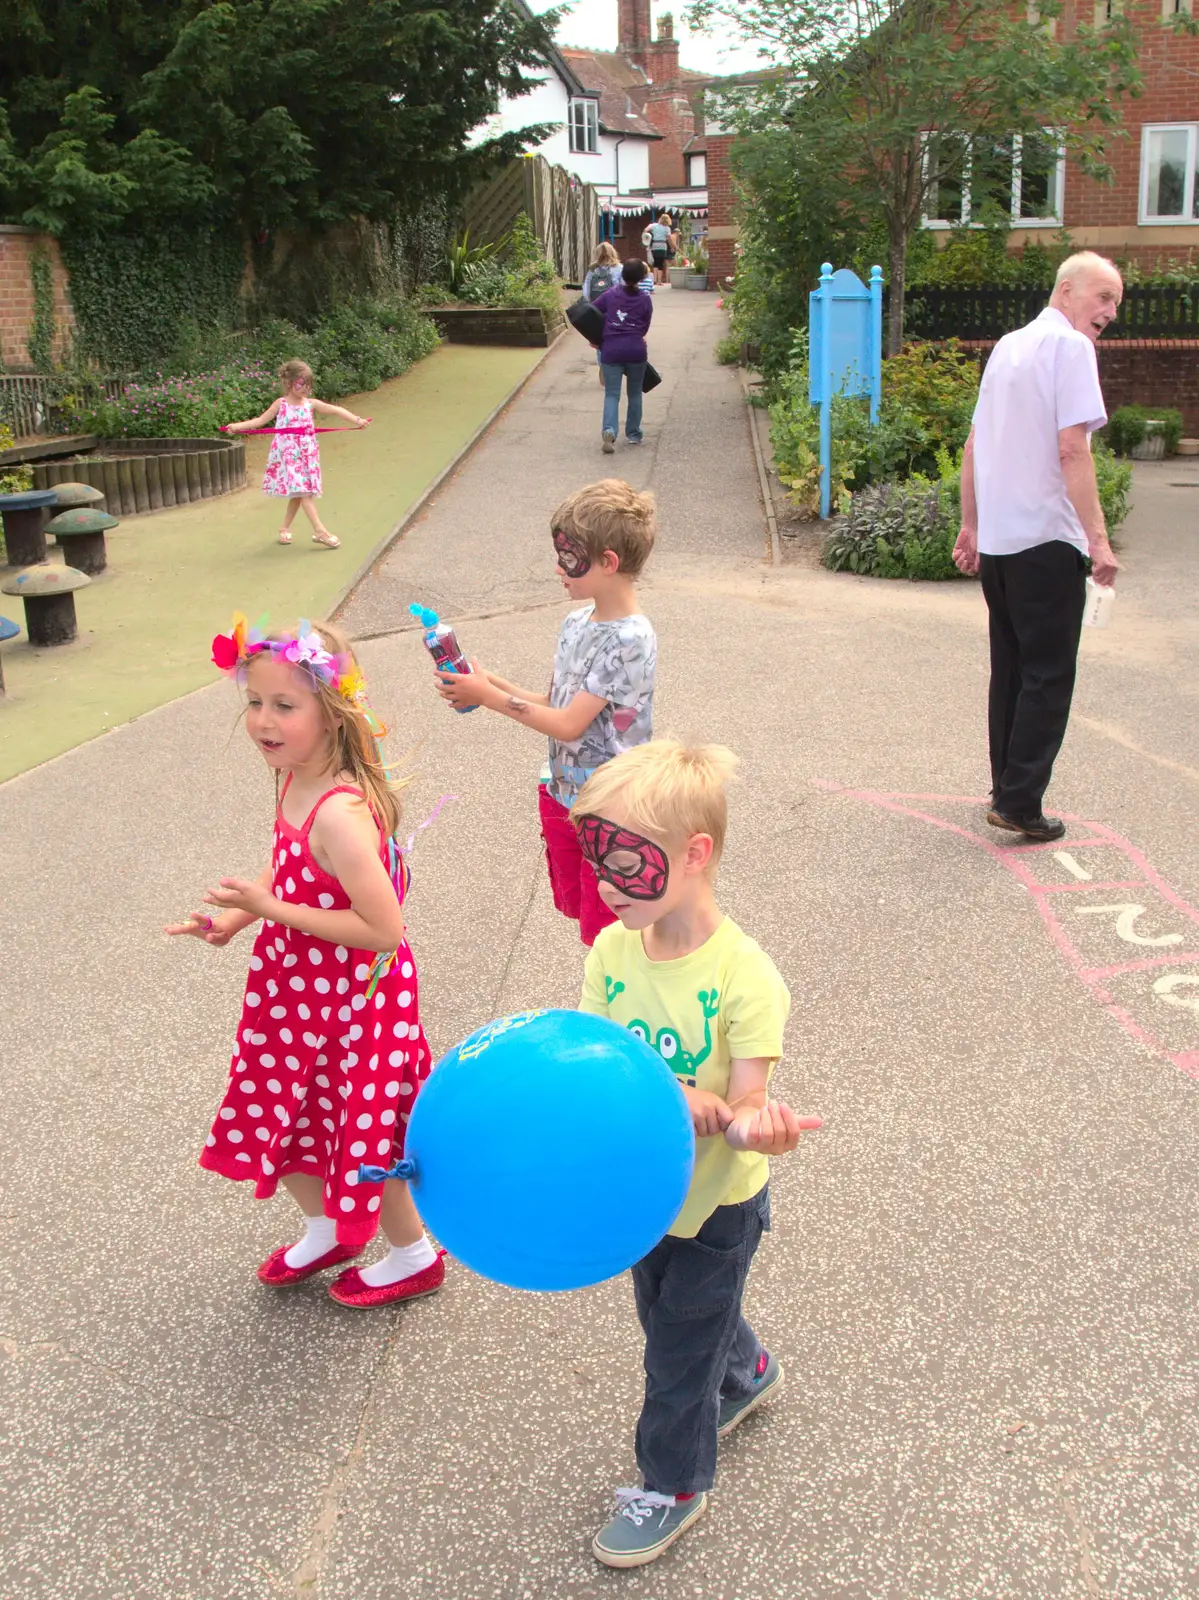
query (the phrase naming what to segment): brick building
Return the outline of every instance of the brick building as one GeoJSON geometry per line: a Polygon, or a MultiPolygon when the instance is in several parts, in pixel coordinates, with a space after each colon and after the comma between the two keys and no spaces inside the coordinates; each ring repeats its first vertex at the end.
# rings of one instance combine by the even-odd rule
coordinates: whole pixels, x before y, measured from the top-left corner
{"type": "Polygon", "coordinates": [[[687,219],[686,231],[702,237],[708,216],[707,147],[703,121],[703,90],[718,79],[682,66],[671,12],[660,14],[655,36],[651,19],[651,0],[612,0],[617,12],[618,49],[612,52],[561,46],[547,62],[545,79],[533,95],[502,105],[493,124],[498,127],[555,119],[552,107],[561,103],[562,130],[537,148],[550,159],[595,187],[600,202],[602,237],[610,238],[623,258],[644,253],[640,237],[647,223],[664,211],[687,219]]]}
{"type": "MultiPolygon", "coordinates": [[[[970,222],[985,200],[999,199],[1012,218],[1011,248],[1066,227],[1077,245],[1149,265],[1164,260],[1191,260],[1199,276],[1199,38],[1172,31],[1169,20],[1180,12],[1190,12],[1196,0],[1065,0],[1063,13],[1052,25],[1064,39],[1073,37],[1079,21],[1099,25],[1121,5],[1138,29],[1144,90],[1138,99],[1124,101],[1121,114],[1128,137],[1112,139],[1108,152],[1115,179],[1109,188],[1082,174],[1050,133],[1036,145],[1016,138],[978,152],[961,179],[940,184],[931,170],[926,226],[941,233],[970,222]]],[[[716,282],[734,271],[738,230],[728,158],[733,139],[710,96],[707,117],[710,273],[716,282]]],[[[750,83],[753,76],[722,80],[722,86],[750,83]]]]}

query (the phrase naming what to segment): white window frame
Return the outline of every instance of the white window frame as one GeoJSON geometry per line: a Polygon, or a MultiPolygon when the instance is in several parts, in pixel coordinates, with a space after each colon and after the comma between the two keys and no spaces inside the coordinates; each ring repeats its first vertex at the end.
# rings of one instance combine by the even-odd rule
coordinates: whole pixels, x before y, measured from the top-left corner
{"type": "Polygon", "coordinates": [[[706,164],[707,158],[706,153],[701,152],[687,156],[687,187],[705,187],[707,181],[706,164]],[[702,163],[703,169],[703,176],[697,179],[695,175],[695,163],[702,163]]]}
{"type": "Polygon", "coordinates": [[[569,143],[572,154],[599,154],[598,102],[593,98],[574,97],[569,101],[568,112],[569,143]]]}
{"type": "Polygon", "coordinates": [[[1138,223],[1144,226],[1199,226],[1199,216],[1194,215],[1195,206],[1197,142],[1199,138],[1199,122],[1171,122],[1159,124],[1144,124],[1141,130],[1140,175],[1138,206],[1138,223]],[[1183,213],[1179,215],[1163,215],[1151,213],[1148,206],[1149,192],[1149,134],[1183,130],[1188,134],[1187,153],[1184,180],[1183,213]]]}
{"type": "MultiPolygon", "coordinates": [[[[1064,145],[1058,144],[1054,175],[1058,212],[1055,216],[1039,218],[1025,218],[1020,215],[1021,202],[1023,135],[1012,135],[1012,178],[1009,211],[1010,224],[1013,228],[1028,229],[1042,228],[1059,229],[1063,226],[1066,153],[1064,145]]],[[[971,198],[972,155],[968,151],[961,175],[962,193],[962,216],[957,222],[923,215],[922,226],[932,230],[948,230],[960,227],[982,227],[971,220],[971,198]]],[[[924,174],[927,189],[931,156],[931,133],[924,136],[924,174]]],[[[1057,137],[1054,130],[1044,129],[1044,134],[1049,141],[1057,137]]],[[[956,137],[949,134],[938,136],[942,138],[956,137]]]]}
{"type": "Polygon", "coordinates": [[[1193,0],[1162,0],[1161,14],[1163,21],[1170,21],[1175,15],[1189,15],[1193,13],[1193,0]]]}

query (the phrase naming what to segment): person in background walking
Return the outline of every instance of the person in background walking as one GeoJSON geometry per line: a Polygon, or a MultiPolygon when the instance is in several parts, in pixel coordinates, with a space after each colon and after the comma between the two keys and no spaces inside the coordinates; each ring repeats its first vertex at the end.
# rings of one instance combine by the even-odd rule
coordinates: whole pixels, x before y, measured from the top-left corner
{"type": "Polygon", "coordinates": [[[961,487],[962,525],[952,556],[963,574],[979,573],[989,613],[990,652],[989,737],[992,784],[991,826],[1050,842],[1065,834],[1063,821],[1043,815],[1043,797],[1068,724],[1084,604],[1087,557],[1095,584],[1112,586],[1119,566],[1108,540],[1090,447],[1090,435],[1107,421],[1094,346],[1117,313],[1124,285],[1113,262],[1086,250],[1069,257],[1059,267],[1049,306],[1032,323],[1001,338],[988,361],[963,458],[961,487]]]}
{"type": "Polygon", "coordinates": [[[664,284],[667,280],[667,263],[671,250],[677,247],[677,239],[673,231],[672,219],[670,213],[663,213],[647,230],[649,237],[648,241],[653,267],[653,280],[656,285],[664,284]]]}
{"type": "Polygon", "coordinates": [[[605,454],[614,453],[619,424],[619,412],[622,378],[627,384],[626,436],[631,445],[642,444],[642,390],[648,359],[646,337],[653,315],[653,297],[640,292],[640,284],[646,273],[645,263],[639,260],[629,260],[622,267],[620,283],[602,295],[595,303],[606,319],[600,357],[605,392],[602,427],[602,449],[605,454]]]}
{"type": "Polygon", "coordinates": [[[618,282],[620,273],[620,259],[611,242],[603,241],[596,248],[582,286],[583,297],[590,302],[595,302],[599,296],[618,282]]]}
{"type": "MultiPolygon", "coordinates": [[[[583,298],[592,303],[620,280],[620,258],[611,242],[603,241],[596,248],[582,286],[583,298]]],[[[603,388],[604,382],[600,353],[597,347],[597,374],[599,383],[603,388]]]]}

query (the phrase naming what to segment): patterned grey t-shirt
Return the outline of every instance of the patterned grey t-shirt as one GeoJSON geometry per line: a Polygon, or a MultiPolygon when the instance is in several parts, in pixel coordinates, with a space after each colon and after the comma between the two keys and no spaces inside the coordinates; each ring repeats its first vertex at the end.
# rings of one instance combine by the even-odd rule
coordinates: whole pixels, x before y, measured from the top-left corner
{"type": "Polygon", "coordinates": [[[567,742],[549,739],[549,793],[563,805],[571,807],[588,776],[607,760],[652,738],[652,706],[656,668],[656,636],[648,619],[639,613],[605,623],[592,621],[593,604],[569,614],[561,626],[549,698],[553,708],[565,708],[580,691],[600,697],[608,702],[578,740],[567,742]]]}

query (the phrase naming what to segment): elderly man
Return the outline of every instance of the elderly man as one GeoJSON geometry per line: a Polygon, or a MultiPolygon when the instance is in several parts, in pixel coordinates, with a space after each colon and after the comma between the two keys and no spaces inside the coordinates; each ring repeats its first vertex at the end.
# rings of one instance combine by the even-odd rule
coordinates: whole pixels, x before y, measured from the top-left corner
{"type": "Polygon", "coordinates": [[[988,361],[962,463],[962,524],[953,555],[962,573],[979,573],[989,613],[990,652],[989,735],[992,787],[988,823],[1042,842],[1062,838],[1065,824],[1042,813],[1043,798],[1068,722],[1084,604],[1087,557],[1096,584],[1113,585],[1118,565],[1108,541],[1090,449],[1090,434],[1106,422],[1094,344],[1116,315],[1124,286],[1115,265],[1092,252],[1080,252],[1061,263],[1048,308],[1030,324],[1001,338],[988,361]]]}

